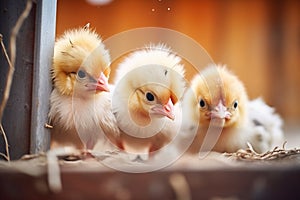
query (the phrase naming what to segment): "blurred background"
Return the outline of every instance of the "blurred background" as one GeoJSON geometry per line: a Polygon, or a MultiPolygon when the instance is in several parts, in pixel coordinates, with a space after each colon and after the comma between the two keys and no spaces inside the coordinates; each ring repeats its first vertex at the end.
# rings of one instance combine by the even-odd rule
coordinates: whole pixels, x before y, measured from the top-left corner
{"type": "Polygon", "coordinates": [[[227,64],[228,68],[235,72],[245,84],[250,98],[263,97],[268,104],[274,106],[283,117],[287,124],[298,124],[300,117],[300,61],[300,1],[294,0],[277,1],[257,0],[213,0],[207,1],[183,0],[65,0],[58,0],[57,15],[57,37],[67,29],[83,26],[89,22],[104,39],[130,29],[150,26],[168,28],[183,33],[195,40],[203,46],[216,63],[227,64]]]}

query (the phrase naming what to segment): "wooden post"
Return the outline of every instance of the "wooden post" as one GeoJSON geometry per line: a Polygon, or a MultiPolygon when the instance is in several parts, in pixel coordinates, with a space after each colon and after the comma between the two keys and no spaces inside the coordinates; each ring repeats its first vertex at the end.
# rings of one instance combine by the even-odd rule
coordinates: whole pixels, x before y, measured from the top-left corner
{"type": "Polygon", "coordinates": [[[56,14],[56,0],[37,0],[36,19],[35,39],[34,66],[33,74],[32,97],[32,104],[31,127],[31,134],[30,153],[37,153],[41,151],[45,151],[49,149],[50,139],[50,133],[49,129],[45,128],[45,124],[48,120],[47,121],[47,116],[49,109],[49,101],[51,90],[51,83],[50,70],[52,62],[54,44],[55,40],[56,14]]]}

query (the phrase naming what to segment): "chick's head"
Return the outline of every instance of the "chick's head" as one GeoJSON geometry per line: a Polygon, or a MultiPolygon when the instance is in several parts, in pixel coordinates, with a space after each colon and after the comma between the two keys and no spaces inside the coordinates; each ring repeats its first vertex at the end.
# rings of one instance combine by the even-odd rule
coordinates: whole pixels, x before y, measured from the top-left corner
{"type": "Polygon", "coordinates": [[[166,117],[174,121],[174,104],[172,100],[173,96],[169,89],[161,85],[152,83],[154,84],[148,84],[142,87],[137,88],[133,94],[129,98],[129,112],[132,119],[138,124],[142,126],[149,124],[152,118],[159,118],[166,117]]]}
{"type": "Polygon", "coordinates": [[[218,66],[210,66],[202,71],[202,72],[193,79],[191,87],[195,94],[197,98],[200,117],[199,121],[200,125],[209,126],[211,119],[215,118],[224,120],[224,127],[236,126],[243,122],[246,116],[246,106],[248,98],[244,87],[241,81],[224,67],[218,66]]]}
{"type": "Polygon", "coordinates": [[[63,95],[72,95],[74,91],[83,92],[108,91],[108,80],[110,72],[110,58],[109,53],[105,48],[99,36],[93,31],[86,27],[67,31],[55,42],[52,72],[52,76],[55,88],[63,95]]]}
{"type": "Polygon", "coordinates": [[[174,110],[173,106],[181,97],[185,88],[184,71],[183,67],[180,63],[181,59],[164,46],[160,45],[156,46],[151,46],[134,52],[127,57],[119,66],[117,73],[116,83],[114,93],[114,97],[112,102],[114,113],[116,113],[118,120],[120,117],[120,124],[124,123],[124,116],[129,116],[136,125],[143,127],[159,124],[161,119],[163,120],[167,118],[174,120],[174,110]]]}

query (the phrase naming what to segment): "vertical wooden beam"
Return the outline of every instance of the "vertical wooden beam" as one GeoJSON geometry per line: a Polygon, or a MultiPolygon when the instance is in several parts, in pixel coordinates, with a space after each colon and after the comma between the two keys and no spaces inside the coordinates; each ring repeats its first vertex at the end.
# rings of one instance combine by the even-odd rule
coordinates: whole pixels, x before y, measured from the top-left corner
{"type": "Polygon", "coordinates": [[[50,131],[43,126],[47,121],[47,116],[49,109],[49,101],[51,90],[51,85],[50,68],[52,63],[53,51],[55,39],[56,15],[56,10],[57,0],[37,0],[36,21],[35,39],[34,66],[33,74],[32,97],[32,104],[31,127],[31,132],[30,153],[36,153],[41,151],[45,151],[49,149],[50,139],[50,131]]]}

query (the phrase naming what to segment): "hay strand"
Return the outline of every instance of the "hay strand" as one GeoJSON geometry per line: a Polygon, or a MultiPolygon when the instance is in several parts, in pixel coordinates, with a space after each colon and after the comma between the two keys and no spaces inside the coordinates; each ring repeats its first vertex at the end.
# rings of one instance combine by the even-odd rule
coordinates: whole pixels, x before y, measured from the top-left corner
{"type": "Polygon", "coordinates": [[[285,146],[287,142],[285,141],[282,146],[282,148],[280,148],[277,146],[272,150],[268,151],[264,153],[258,153],[255,151],[250,143],[247,143],[248,147],[246,150],[242,149],[237,151],[238,152],[230,153],[224,153],[225,156],[233,157],[239,160],[252,161],[265,161],[278,160],[300,154],[300,148],[288,149],[290,150],[285,149],[285,146]]]}

